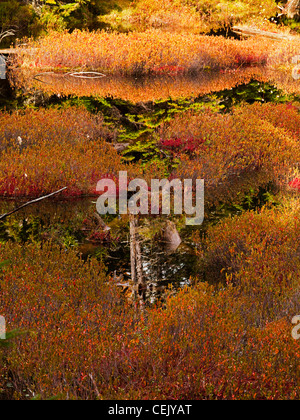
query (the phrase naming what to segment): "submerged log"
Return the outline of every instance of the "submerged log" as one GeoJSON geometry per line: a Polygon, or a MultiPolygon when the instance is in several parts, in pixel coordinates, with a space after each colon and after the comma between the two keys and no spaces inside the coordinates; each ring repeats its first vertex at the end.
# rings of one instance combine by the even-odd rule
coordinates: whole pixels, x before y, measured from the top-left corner
{"type": "Polygon", "coordinates": [[[167,220],[165,227],[163,230],[163,244],[165,252],[170,253],[174,252],[178,248],[182,241],[177,229],[175,223],[169,220],[167,220]]]}

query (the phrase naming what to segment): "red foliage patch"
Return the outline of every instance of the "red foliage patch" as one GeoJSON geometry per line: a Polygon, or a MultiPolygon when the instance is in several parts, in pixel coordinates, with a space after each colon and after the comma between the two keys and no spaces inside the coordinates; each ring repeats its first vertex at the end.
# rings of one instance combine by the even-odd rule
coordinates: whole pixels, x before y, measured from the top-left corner
{"type": "Polygon", "coordinates": [[[177,137],[173,137],[175,138],[166,139],[166,140],[161,139],[160,144],[160,146],[164,149],[171,150],[169,151],[176,152],[194,152],[200,148],[206,142],[202,139],[192,137],[185,139],[177,137]]]}
{"type": "Polygon", "coordinates": [[[297,190],[300,191],[300,178],[297,177],[295,178],[291,181],[289,182],[289,186],[292,188],[297,190]]]}

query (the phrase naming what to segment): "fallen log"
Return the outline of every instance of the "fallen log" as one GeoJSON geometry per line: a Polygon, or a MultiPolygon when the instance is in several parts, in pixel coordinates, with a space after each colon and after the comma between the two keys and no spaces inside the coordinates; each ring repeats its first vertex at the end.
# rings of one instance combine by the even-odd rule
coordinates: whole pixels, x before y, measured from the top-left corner
{"type": "Polygon", "coordinates": [[[234,26],[232,29],[233,32],[241,36],[249,37],[250,36],[261,36],[272,39],[277,40],[293,40],[297,38],[300,39],[298,38],[300,37],[287,34],[278,33],[266,31],[261,30],[256,28],[243,26],[234,26]]]}

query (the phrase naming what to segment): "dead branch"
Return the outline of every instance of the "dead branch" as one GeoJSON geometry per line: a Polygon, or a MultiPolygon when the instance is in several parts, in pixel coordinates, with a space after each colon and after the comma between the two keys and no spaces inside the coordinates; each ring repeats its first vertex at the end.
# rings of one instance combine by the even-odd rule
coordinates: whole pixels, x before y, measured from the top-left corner
{"type": "Polygon", "coordinates": [[[10,36],[14,36],[15,35],[15,31],[13,30],[6,30],[8,31],[4,31],[0,33],[0,44],[3,40],[3,39],[10,36]]]}
{"type": "Polygon", "coordinates": [[[99,227],[100,227],[104,230],[102,231],[109,231],[111,228],[107,225],[106,224],[101,217],[96,211],[94,214],[94,215],[97,220],[99,227]]]}
{"type": "Polygon", "coordinates": [[[137,281],[136,278],[136,232],[135,234],[136,226],[134,216],[131,215],[130,218],[130,247],[131,267],[131,279],[134,285],[137,281]]]}
{"type": "Polygon", "coordinates": [[[65,77],[68,76],[77,78],[90,79],[96,79],[105,77],[107,76],[103,74],[98,72],[70,72],[72,73],[67,73],[64,75],[65,77]],[[94,75],[92,76],[87,76],[89,75],[94,75]]]}
{"type": "Polygon", "coordinates": [[[7,213],[0,216],[0,220],[2,220],[11,215],[17,212],[25,207],[30,205],[41,201],[57,194],[67,189],[67,187],[65,187],[63,188],[50,194],[28,202],[13,210],[7,213]]]}

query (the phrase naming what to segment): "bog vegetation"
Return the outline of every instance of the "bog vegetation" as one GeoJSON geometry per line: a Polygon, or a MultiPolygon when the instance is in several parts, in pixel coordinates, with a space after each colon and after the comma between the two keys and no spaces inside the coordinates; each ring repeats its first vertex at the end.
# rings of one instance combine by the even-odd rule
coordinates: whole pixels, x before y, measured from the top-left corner
{"type": "MultiPolygon", "coordinates": [[[[7,340],[0,340],[0,399],[242,399],[299,399],[299,342],[291,337],[292,319],[300,310],[299,297],[300,143],[300,104],[298,83],[290,78],[291,58],[299,52],[299,39],[276,41],[264,38],[234,39],[225,36],[235,23],[245,23],[281,33],[290,33],[290,28],[268,22],[278,11],[276,1],[141,0],[135,2],[91,1],[0,1],[0,25],[3,31],[14,25],[19,37],[26,35],[32,39],[16,43],[17,54],[10,64],[10,77],[17,93],[8,109],[0,108],[0,197],[8,200],[0,208],[12,209],[12,199],[22,202],[65,187],[60,206],[88,196],[91,201],[97,198],[96,185],[101,178],[108,177],[117,181],[119,171],[128,171],[128,179],[205,178],[205,224],[187,231],[193,254],[194,274],[184,288],[166,290],[160,299],[149,301],[141,312],[135,300],[122,290],[104,260],[109,248],[115,248],[118,259],[123,258],[124,244],[128,242],[128,218],[108,217],[103,220],[87,213],[83,203],[76,218],[68,206],[65,223],[58,209],[50,215],[56,226],[45,227],[37,216],[21,216],[0,222],[0,315],[5,317],[8,331],[7,340]],[[93,256],[81,255],[78,244],[84,237],[98,244],[100,250],[93,256]],[[99,71],[107,76],[96,81],[74,77],[70,72],[99,71]]],[[[148,220],[138,232],[158,242],[159,235],[148,220]]],[[[184,231],[182,217],[172,217],[180,232],[184,231]]]]}

